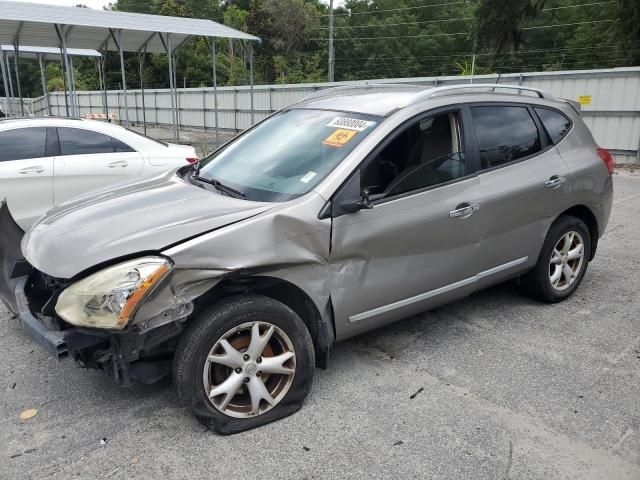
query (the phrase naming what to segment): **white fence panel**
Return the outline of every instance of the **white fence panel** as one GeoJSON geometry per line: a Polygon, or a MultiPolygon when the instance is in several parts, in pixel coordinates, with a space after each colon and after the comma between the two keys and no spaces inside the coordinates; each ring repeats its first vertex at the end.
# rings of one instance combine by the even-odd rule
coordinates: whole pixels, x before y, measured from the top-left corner
{"type": "MultiPolygon", "coordinates": [[[[523,85],[547,90],[557,97],[575,100],[583,99],[583,117],[599,144],[611,150],[618,162],[640,162],[640,67],[613,69],[510,74],[477,76],[472,80],[477,83],[482,82],[523,85]]],[[[339,85],[355,84],[364,82],[341,82],[333,83],[255,86],[253,90],[253,116],[252,112],[251,91],[249,86],[219,87],[217,93],[218,115],[218,127],[223,131],[238,132],[252,126],[252,117],[257,123],[271,113],[294,103],[316,90],[339,85]]],[[[179,128],[215,129],[214,88],[209,88],[178,89],[178,116],[179,128]]],[[[168,89],[144,90],[145,117],[148,124],[171,125],[171,97],[168,89]]],[[[471,82],[469,77],[455,76],[451,77],[425,77],[401,79],[370,80],[366,83],[406,83],[438,86],[471,82]]],[[[77,92],[81,115],[103,112],[103,97],[101,92],[77,92]]],[[[137,124],[143,122],[142,93],[138,90],[130,90],[127,97],[130,122],[137,124]]],[[[124,120],[124,100],[122,91],[108,91],[107,96],[107,106],[109,113],[115,113],[120,121],[124,120]]],[[[50,93],[51,115],[66,115],[64,92],[50,93]]],[[[45,105],[43,98],[24,100],[29,114],[43,115],[45,105]]]]}

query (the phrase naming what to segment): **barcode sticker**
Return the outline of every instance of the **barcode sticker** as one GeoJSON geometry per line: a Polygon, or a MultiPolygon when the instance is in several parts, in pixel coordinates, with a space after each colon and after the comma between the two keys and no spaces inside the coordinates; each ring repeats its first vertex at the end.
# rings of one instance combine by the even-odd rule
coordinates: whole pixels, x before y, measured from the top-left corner
{"type": "Polygon", "coordinates": [[[371,126],[376,124],[376,122],[358,119],[342,117],[336,117],[329,123],[326,126],[330,127],[347,129],[361,132],[365,130],[371,126]]]}

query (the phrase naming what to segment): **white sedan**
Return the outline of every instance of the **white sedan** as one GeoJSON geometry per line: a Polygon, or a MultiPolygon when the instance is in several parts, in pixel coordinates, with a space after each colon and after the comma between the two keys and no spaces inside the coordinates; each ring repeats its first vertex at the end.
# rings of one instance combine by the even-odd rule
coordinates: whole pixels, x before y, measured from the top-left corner
{"type": "Polygon", "coordinates": [[[163,143],[113,124],[89,120],[62,118],[10,119],[0,121],[0,203],[4,198],[13,217],[21,228],[26,230],[49,209],[82,194],[130,179],[153,176],[164,171],[198,161],[194,147],[163,143]]]}

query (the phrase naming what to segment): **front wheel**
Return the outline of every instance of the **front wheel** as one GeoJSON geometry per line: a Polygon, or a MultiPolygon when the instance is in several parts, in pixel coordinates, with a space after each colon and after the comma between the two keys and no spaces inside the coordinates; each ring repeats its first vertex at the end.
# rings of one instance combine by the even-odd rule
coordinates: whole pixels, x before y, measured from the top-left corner
{"type": "Polygon", "coordinates": [[[221,301],[201,313],[181,339],[175,354],[173,368],[174,383],[179,397],[189,405],[196,416],[208,427],[221,434],[229,434],[244,431],[290,415],[299,409],[312,384],[314,359],[313,343],[305,325],[295,312],[282,303],[267,297],[255,295],[242,295],[221,301]]]}
{"type": "Polygon", "coordinates": [[[540,300],[553,303],[561,301],[569,297],[579,286],[586,272],[590,256],[591,240],[589,229],[581,219],[571,216],[562,216],[551,226],[544,243],[537,263],[532,270],[522,277],[521,285],[525,292],[540,300]]]}

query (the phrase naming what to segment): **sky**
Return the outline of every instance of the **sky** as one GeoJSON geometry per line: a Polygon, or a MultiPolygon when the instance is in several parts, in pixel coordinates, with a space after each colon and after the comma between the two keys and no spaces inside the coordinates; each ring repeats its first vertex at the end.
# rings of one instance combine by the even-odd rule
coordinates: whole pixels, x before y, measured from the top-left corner
{"type": "MultiPolygon", "coordinates": [[[[85,4],[88,7],[92,8],[101,9],[109,4],[109,2],[115,0],[19,0],[28,2],[65,6],[73,6],[79,3],[85,4]]],[[[336,7],[344,3],[344,0],[334,0],[334,4],[336,7]]],[[[323,0],[323,2],[329,4],[328,0],[323,0]]]]}

